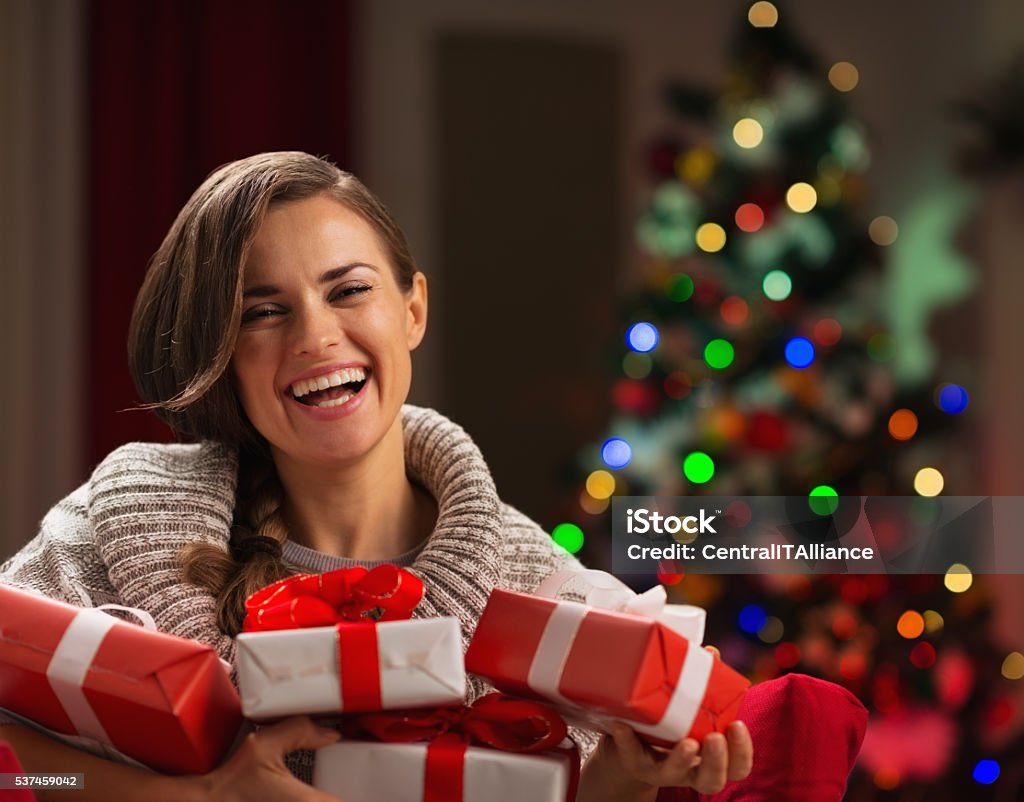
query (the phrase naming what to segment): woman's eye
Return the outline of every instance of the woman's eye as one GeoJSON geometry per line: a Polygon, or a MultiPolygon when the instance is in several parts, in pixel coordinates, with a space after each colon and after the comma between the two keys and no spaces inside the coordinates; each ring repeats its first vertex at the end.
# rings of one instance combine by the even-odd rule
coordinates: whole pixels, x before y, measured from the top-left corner
{"type": "Polygon", "coordinates": [[[361,284],[356,285],[348,285],[340,287],[333,292],[331,296],[331,300],[342,300],[348,298],[352,298],[364,293],[372,289],[371,285],[361,284]]]}
{"type": "Polygon", "coordinates": [[[269,319],[280,314],[280,310],[270,307],[260,307],[244,312],[242,318],[243,323],[256,321],[265,319],[269,319]]]}

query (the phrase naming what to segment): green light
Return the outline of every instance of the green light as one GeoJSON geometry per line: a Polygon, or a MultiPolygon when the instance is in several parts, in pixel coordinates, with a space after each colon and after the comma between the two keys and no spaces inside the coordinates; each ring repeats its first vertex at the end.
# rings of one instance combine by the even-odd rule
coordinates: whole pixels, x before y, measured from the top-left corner
{"type": "Polygon", "coordinates": [[[697,484],[702,484],[707,482],[713,477],[715,469],[714,463],[710,456],[703,452],[693,452],[684,459],[683,466],[683,472],[687,479],[697,484]]]}
{"type": "Polygon", "coordinates": [[[885,333],[879,333],[872,336],[868,341],[867,346],[867,350],[870,357],[877,362],[885,362],[891,360],[894,354],[894,345],[893,338],[889,335],[885,333]]]}
{"type": "Polygon", "coordinates": [[[668,278],[665,291],[668,298],[673,301],[680,303],[687,301],[692,296],[694,289],[694,284],[691,278],[685,274],[677,274],[668,278]]]}
{"type": "Polygon", "coordinates": [[[715,339],[708,343],[704,352],[704,356],[705,360],[710,367],[718,369],[723,369],[729,366],[733,361],[735,355],[733,346],[727,341],[723,339],[715,339]]]}
{"type": "Polygon", "coordinates": [[[763,290],[765,294],[770,300],[779,301],[785,300],[791,294],[792,288],[792,282],[788,274],[781,270],[771,270],[765,277],[763,281],[763,290]]]}
{"type": "Polygon", "coordinates": [[[815,514],[824,516],[833,514],[838,509],[838,494],[836,490],[827,485],[819,485],[812,490],[809,495],[809,504],[810,508],[815,514]]]}
{"type": "Polygon", "coordinates": [[[577,525],[570,523],[560,523],[552,531],[551,536],[554,542],[572,554],[577,553],[582,547],[584,543],[584,533],[577,525]]]}

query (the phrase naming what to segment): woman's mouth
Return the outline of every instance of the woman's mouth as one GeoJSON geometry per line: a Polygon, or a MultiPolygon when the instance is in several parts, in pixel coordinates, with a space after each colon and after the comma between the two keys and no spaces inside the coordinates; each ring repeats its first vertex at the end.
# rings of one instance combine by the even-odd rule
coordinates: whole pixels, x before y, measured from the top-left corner
{"type": "Polygon", "coordinates": [[[310,379],[297,381],[289,389],[295,400],[305,405],[324,409],[344,405],[362,390],[370,376],[371,370],[359,367],[338,370],[310,379]]]}

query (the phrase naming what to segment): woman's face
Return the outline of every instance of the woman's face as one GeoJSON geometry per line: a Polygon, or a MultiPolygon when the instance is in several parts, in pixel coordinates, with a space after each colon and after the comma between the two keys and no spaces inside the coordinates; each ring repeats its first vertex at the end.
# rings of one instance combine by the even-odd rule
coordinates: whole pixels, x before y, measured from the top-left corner
{"type": "Polygon", "coordinates": [[[255,237],[245,265],[241,328],[231,363],[242,406],[255,428],[268,440],[276,460],[285,459],[309,465],[334,466],[349,464],[370,452],[400,424],[399,412],[412,382],[410,352],[421,342],[426,322],[426,281],[418,272],[412,289],[406,294],[397,285],[389,259],[374,230],[363,218],[334,199],[322,195],[272,206],[255,237]]]}

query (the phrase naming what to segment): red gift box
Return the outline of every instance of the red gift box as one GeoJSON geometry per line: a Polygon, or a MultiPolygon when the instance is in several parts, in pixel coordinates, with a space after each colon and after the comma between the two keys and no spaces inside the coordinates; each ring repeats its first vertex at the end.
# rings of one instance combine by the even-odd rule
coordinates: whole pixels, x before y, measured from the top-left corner
{"type": "Polygon", "coordinates": [[[243,722],[238,695],[214,649],[201,644],[127,623],[94,609],[82,609],[0,584],[0,705],[38,724],[64,734],[84,736],[105,743],[152,768],[172,774],[202,774],[217,766],[237,737],[243,722]]]}
{"type": "Polygon", "coordinates": [[[503,692],[548,701],[568,716],[605,730],[612,719],[625,721],[649,742],[670,745],[687,736],[700,740],[711,731],[723,732],[736,715],[750,682],[699,646],[654,618],[595,609],[584,605],[495,589],[489,599],[465,658],[467,671],[479,675],[503,692]]]}

